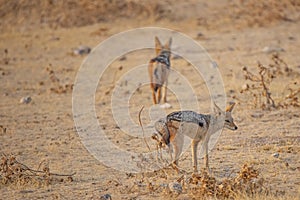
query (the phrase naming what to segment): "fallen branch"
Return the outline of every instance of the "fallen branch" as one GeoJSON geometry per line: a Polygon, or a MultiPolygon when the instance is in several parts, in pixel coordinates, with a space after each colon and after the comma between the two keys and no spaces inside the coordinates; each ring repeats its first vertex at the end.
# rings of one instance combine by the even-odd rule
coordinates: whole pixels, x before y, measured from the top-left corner
{"type": "MultiPolygon", "coordinates": [[[[16,160],[16,159],[13,155],[7,156],[6,154],[2,154],[2,158],[0,164],[0,184],[19,184],[23,185],[25,184],[44,183],[48,184],[56,178],[61,177],[67,177],[68,182],[69,181],[73,181],[73,177],[76,173],[69,174],[51,173],[49,168],[50,167],[46,166],[41,170],[39,170],[44,161],[42,161],[39,165],[38,169],[33,169],[22,163],[16,160]]],[[[61,182],[65,179],[56,179],[57,181],[61,182]]]]}

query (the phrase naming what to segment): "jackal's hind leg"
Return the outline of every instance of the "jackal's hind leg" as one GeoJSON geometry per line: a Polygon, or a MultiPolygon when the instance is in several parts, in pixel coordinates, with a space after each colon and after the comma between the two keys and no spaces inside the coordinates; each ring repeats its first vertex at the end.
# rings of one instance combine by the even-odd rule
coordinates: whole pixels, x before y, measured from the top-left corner
{"type": "Polygon", "coordinates": [[[161,104],[160,107],[163,108],[171,108],[172,106],[168,103],[167,102],[167,81],[163,87],[164,91],[163,92],[163,100],[164,104],[161,104]]]}
{"type": "Polygon", "coordinates": [[[152,96],[153,104],[157,104],[156,95],[156,94],[153,88],[151,88],[152,92],[152,96]]]}
{"type": "Polygon", "coordinates": [[[161,89],[163,88],[159,87],[157,90],[157,103],[159,104],[161,100],[161,89]]]}
{"type": "Polygon", "coordinates": [[[164,94],[163,99],[164,103],[167,103],[167,90],[168,80],[166,80],[166,81],[163,87],[164,87],[164,94]]]}

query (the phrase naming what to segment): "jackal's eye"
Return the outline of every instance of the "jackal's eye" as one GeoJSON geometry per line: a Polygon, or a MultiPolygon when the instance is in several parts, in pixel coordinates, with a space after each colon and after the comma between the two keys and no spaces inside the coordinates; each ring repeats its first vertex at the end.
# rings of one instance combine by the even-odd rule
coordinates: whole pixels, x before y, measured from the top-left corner
{"type": "Polygon", "coordinates": [[[230,123],[230,121],[229,120],[225,120],[225,122],[230,123]]]}

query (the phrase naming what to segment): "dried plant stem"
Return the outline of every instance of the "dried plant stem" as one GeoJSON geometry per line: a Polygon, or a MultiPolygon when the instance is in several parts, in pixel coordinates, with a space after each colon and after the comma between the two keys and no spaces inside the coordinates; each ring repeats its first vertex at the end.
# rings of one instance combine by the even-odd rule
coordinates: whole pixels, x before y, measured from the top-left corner
{"type": "Polygon", "coordinates": [[[270,105],[275,108],[275,104],[273,99],[272,99],[270,91],[269,93],[269,88],[266,86],[263,73],[260,73],[260,81],[263,88],[264,93],[266,98],[266,104],[268,105],[272,104],[270,105]]]}
{"type": "Polygon", "coordinates": [[[150,153],[151,151],[150,146],[148,144],[145,138],[144,130],[141,120],[141,114],[144,108],[144,106],[142,106],[142,108],[140,110],[138,115],[139,123],[142,129],[143,137],[145,143],[149,151],[150,153]]]}

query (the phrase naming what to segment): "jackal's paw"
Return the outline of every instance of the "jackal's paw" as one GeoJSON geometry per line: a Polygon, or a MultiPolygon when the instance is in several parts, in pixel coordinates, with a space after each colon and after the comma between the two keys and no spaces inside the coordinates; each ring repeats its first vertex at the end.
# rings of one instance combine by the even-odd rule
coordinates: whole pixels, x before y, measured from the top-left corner
{"type": "Polygon", "coordinates": [[[161,104],[160,107],[163,108],[171,108],[172,106],[168,103],[163,103],[165,104],[161,104]]]}

